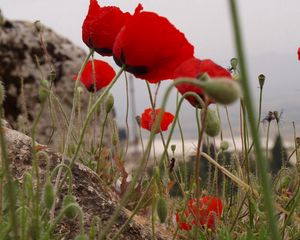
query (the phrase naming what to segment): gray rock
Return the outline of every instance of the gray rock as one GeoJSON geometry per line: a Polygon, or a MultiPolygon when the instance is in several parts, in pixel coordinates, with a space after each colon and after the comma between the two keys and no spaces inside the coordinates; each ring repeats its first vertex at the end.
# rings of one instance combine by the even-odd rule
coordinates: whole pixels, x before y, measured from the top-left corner
{"type": "MultiPolygon", "coordinates": [[[[5,20],[0,27],[0,80],[3,81],[6,91],[6,99],[4,105],[6,118],[13,127],[26,133],[30,132],[32,123],[40,108],[40,102],[38,96],[38,91],[41,80],[53,78],[53,91],[59,98],[66,115],[69,117],[72,104],[74,85],[73,77],[78,71],[86,55],[85,51],[71,43],[68,39],[60,36],[50,29],[39,24],[41,31],[39,32],[35,24],[30,22],[22,21],[13,21],[5,20]],[[41,45],[41,35],[43,40],[41,45]],[[43,45],[47,52],[44,51],[43,45]],[[23,81],[23,89],[21,83],[23,81]],[[22,95],[22,88],[24,92],[22,95]]],[[[37,138],[42,144],[48,144],[49,137],[54,133],[55,145],[58,146],[57,141],[62,142],[66,132],[66,127],[62,113],[58,106],[57,102],[53,100],[51,105],[52,107],[52,113],[51,115],[48,102],[38,125],[37,138]]],[[[83,115],[87,107],[88,96],[84,90],[81,103],[83,115]]],[[[101,126],[98,122],[96,125],[101,126]]]]}

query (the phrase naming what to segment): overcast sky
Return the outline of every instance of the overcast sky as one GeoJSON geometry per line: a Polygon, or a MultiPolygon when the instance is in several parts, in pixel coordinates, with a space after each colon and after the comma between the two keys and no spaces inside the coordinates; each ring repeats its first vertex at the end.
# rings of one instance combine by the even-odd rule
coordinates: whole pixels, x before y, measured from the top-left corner
{"type": "MultiPolygon", "coordinates": [[[[295,121],[299,125],[300,117],[300,63],[297,59],[297,50],[300,45],[300,0],[290,0],[286,1],[280,0],[240,0],[239,6],[242,23],[248,63],[254,97],[257,97],[257,75],[264,73],[267,77],[266,81],[263,112],[270,110],[284,110],[284,128],[291,129],[291,122],[295,121]]],[[[133,12],[138,3],[142,3],[145,11],[154,11],[161,15],[166,17],[180,30],[185,34],[187,39],[195,46],[195,55],[201,59],[210,58],[224,67],[228,66],[230,58],[235,57],[235,51],[228,5],[228,1],[222,0],[182,0],[138,1],[134,0],[112,1],[99,1],[101,6],[110,5],[117,5],[124,11],[133,12]]],[[[89,0],[0,0],[0,8],[8,19],[39,20],[83,48],[87,49],[81,39],[81,26],[89,5],[89,0]]],[[[124,81],[119,81],[113,90],[115,98],[118,117],[120,123],[124,122],[125,108],[124,104],[125,100],[124,81]]],[[[145,83],[141,80],[136,80],[134,83],[137,90],[137,113],[141,113],[149,104],[146,97],[145,83]]],[[[182,119],[191,119],[194,115],[193,108],[185,103],[182,119]]],[[[171,100],[167,110],[174,111],[174,102],[171,100]]],[[[104,58],[111,63],[117,68],[110,58],[104,58]]],[[[233,118],[239,114],[233,109],[233,118]]],[[[161,90],[167,86],[168,81],[165,81],[161,90]]],[[[104,59],[100,55],[98,58],[104,59]]]]}

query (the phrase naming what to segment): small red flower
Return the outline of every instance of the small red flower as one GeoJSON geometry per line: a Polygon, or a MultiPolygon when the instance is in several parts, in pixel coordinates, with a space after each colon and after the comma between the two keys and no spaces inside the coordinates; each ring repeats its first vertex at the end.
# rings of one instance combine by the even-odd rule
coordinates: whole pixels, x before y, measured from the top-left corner
{"type": "Polygon", "coordinates": [[[298,49],[298,59],[300,62],[300,46],[298,49]]]}
{"type": "Polygon", "coordinates": [[[126,22],[130,15],[129,13],[124,13],[117,7],[112,6],[102,7],[99,6],[97,0],[90,0],[90,4],[89,8],[88,13],[83,23],[82,28],[82,37],[83,41],[89,48],[93,48],[95,51],[104,56],[112,56],[112,51],[116,36],[119,32],[126,22]]]}
{"type": "Polygon", "coordinates": [[[190,199],[188,203],[188,207],[187,209],[184,213],[181,219],[180,218],[180,213],[176,213],[176,221],[178,225],[179,229],[188,231],[191,230],[193,225],[204,226],[206,225],[208,228],[213,229],[215,228],[216,221],[219,219],[222,213],[222,203],[220,199],[216,197],[206,196],[205,196],[199,199],[199,208],[197,211],[197,200],[194,198],[190,199]]]}
{"type": "Polygon", "coordinates": [[[137,77],[148,81],[152,83],[156,83],[162,80],[172,79],[173,75],[174,69],[184,61],[192,57],[194,52],[194,48],[186,39],[183,33],[176,29],[167,19],[152,12],[142,12],[143,6],[139,5],[136,10],[135,13],[128,21],[117,36],[113,50],[113,55],[116,62],[119,66],[125,65],[126,66],[125,70],[132,73],[137,77]]]}
{"type": "MultiPolygon", "coordinates": [[[[93,69],[93,65],[92,61],[88,61],[82,73],[81,79],[80,80],[87,90],[91,92],[97,91],[108,85],[116,75],[115,72],[111,66],[107,63],[103,61],[99,60],[94,60],[94,72],[93,69]]],[[[77,78],[77,76],[78,75],[74,76],[74,80],[78,79],[77,78]]]]}
{"type": "MultiPolygon", "coordinates": [[[[200,60],[196,58],[191,58],[183,63],[176,69],[174,74],[174,78],[184,77],[188,77],[195,78],[195,81],[197,81],[196,77],[197,78],[206,72],[210,78],[221,77],[226,77],[232,79],[231,74],[224,68],[218,65],[211,60],[210,59],[200,60]]],[[[176,86],[177,89],[182,95],[187,92],[193,92],[199,95],[204,100],[204,93],[203,89],[194,85],[184,83],[176,86]]],[[[191,96],[185,97],[194,107],[199,107],[199,104],[196,98],[191,96]]],[[[211,103],[215,102],[209,98],[209,102],[211,103]]]]}
{"type": "MultiPolygon", "coordinates": [[[[152,131],[151,130],[155,123],[156,118],[159,114],[161,110],[160,109],[156,109],[155,112],[150,108],[147,109],[146,108],[141,117],[141,127],[150,131],[152,131]]],[[[174,117],[171,113],[167,112],[164,112],[163,115],[160,125],[160,129],[155,133],[157,133],[161,131],[165,131],[169,128],[168,127],[172,122],[174,118],[174,117]]]]}

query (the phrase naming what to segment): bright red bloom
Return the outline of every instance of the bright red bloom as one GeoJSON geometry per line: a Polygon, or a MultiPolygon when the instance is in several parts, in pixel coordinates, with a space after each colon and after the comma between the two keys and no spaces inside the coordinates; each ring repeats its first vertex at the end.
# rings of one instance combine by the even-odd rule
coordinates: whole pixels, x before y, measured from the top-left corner
{"type": "MultiPolygon", "coordinates": [[[[210,78],[223,77],[232,79],[231,74],[224,68],[218,65],[211,60],[210,59],[200,60],[196,58],[191,58],[183,63],[176,69],[174,74],[174,78],[185,77],[195,78],[195,81],[197,81],[197,78],[206,72],[210,78]]],[[[183,83],[184,84],[175,85],[177,89],[182,95],[187,92],[193,92],[199,95],[204,100],[204,93],[203,89],[194,85],[183,83]]],[[[191,96],[187,96],[186,99],[195,107],[200,106],[196,98],[191,96]]],[[[209,98],[209,102],[211,103],[215,102],[209,98]]]]}
{"type": "Polygon", "coordinates": [[[90,4],[89,8],[88,13],[83,23],[82,28],[82,37],[83,41],[89,48],[93,48],[95,51],[104,56],[112,56],[112,51],[116,36],[119,32],[126,22],[130,15],[129,13],[124,13],[117,7],[112,6],[102,7],[99,6],[97,0],[90,0],[90,4]]]}
{"type": "Polygon", "coordinates": [[[113,55],[116,62],[119,66],[125,65],[126,66],[125,70],[133,74],[137,77],[148,81],[152,83],[156,83],[162,80],[171,79],[173,78],[174,69],[184,61],[192,57],[194,52],[194,48],[186,39],[183,33],[176,29],[167,19],[152,12],[141,12],[143,6],[139,5],[136,10],[135,13],[128,21],[117,36],[113,50],[113,55]]]}
{"type": "Polygon", "coordinates": [[[298,49],[298,59],[300,62],[300,46],[298,49]]]}
{"type": "MultiPolygon", "coordinates": [[[[82,73],[81,79],[80,80],[87,90],[92,92],[97,91],[105,87],[112,81],[116,74],[112,67],[107,63],[103,61],[99,60],[94,60],[94,72],[93,69],[93,65],[92,61],[88,61],[82,73]]],[[[77,74],[75,77],[74,75],[74,80],[78,79],[77,78],[77,74]]]]}
{"type": "MultiPolygon", "coordinates": [[[[150,108],[147,109],[146,108],[141,117],[141,127],[150,131],[155,124],[156,118],[159,114],[161,110],[160,109],[156,109],[155,112],[150,108]]],[[[160,129],[155,133],[157,133],[161,131],[165,131],[169,128],[168,127],[172,122],[174,118],[173,114],[172,114],[168,112],[164,112],[162,118],[160,125],[160,129]]]]}
{"type": "Polygon", "coordinates": [[[180,217],[180,213],[176,213],[176,221],[178,224],[179,229],[188,231],[191,230],[193,225],[204,226],[206,225],[208,228],[213,229],[215,228],[216,221],[219,219],[222,213],[222,202],[219,198],[215,197],[207,196],[205,196],[199,199],[199,209],[197,212],[197,200],[194,198],[190,199],[188,203],[188,207],[185,211],[181,219],[180,217]]]}

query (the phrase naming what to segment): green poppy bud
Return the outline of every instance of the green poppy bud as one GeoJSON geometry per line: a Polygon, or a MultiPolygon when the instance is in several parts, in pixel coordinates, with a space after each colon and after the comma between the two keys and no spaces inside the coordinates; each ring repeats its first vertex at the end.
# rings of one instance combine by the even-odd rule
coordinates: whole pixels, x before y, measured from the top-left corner
{"type": "Polygon", "coordinates": [[[116,131],[114,131],[112,135],[112,145],[115,146],[118,144],[118,137],[116,131]]]}
{"type": "Polygon", "coordinates": [[[49,94],[49,93],[48,89],[42,86],[40,86],[38,94],[40,101],[43,102],[46,100],[49,94]]]}
{"type": "Polygon", "coordinates": [[[47,181],[44,187],[44,191],[43,198],[44,203],[47,209],[51,209],[55,200],[55,195],[54,188],[51,182],[49,181],[47,181]]]}
{"type": "MultiPolygon", "coordinates": [[[[65,216],[70,219],[72,219],[76,217],[78,213],[78,209],[74,206],[71,206],[70,208],[69,206],[65,212],[65,216]]],[[[70,204],[72,203],[76,203],[75,197],[73,195],[69,195],[69,194],[65,196],[63,200],[63,208],[64,208],[70,204]]]]}
{"type": "Polygon", "coordinates": [[[171,151],[174,153],[176,149],[176,145],[172,144],[171,147],[171,151]]]}
{"type": "Polygon", "coordinates": [[[226,151],[229,147],[229,143],[228,142],[223,140],[220,145],[220,147],[222,151],[226,151]]]}
{"type": "Polygon", "coordinates": [[[207,95],[218,103],[223,104],[230,104],[237,100],[239,98],[241,94],[241,90],[238,83],[237,82],[227,78],[214,78],[213,80],[205,81],[204,80],[203,85],[202,87],[207,95]]]}
{"type": "Polygon", "coordinates": [[[233,70],[234,68],[234,71],[237,67],[238,63],[238,59],[236,58],[232,58],[230,61],[230,63],[233,70]]]}
{"type": "Polygon", "coordinates": [[[140,116],[136,116],[136,118],[135,118],[138,125],[139,126],[141,126],[141,117],[140,116]]]}
{"type": "Polygon", "coordinates": [[[168,209],[166,201],[163,197],[160,197],[157,202],[156,211],[157,209],[157,214],[159,218],[161,223],[164,223],[166,221],[168,213],[168,209]]]}
{"type": "Polygon", "coordinates": [[[264,74],[260,74],[258,77],[260,88],[262,89],[264,85],[265,81],[265,75],[264,74]]]}
{"type": "MultiPolygon", "coordinates": [[[[217,136],[219,134],[220,130],[220,124],[221,126],[220,120],[217,114],[217,112],[211,109],[207,109],[207,113],[206,120],[204,124],[205,132],[208,136],[213,137],[217,136]]],[[[201,116],[203,120],[204,116],[205,111],[203,108],[201,111],[201,116]]]]}
{"type": "Polygon", "coordinates": [[[2,105],[5,99],[5,89],[2,81],[0,81],[0,105],[2,105]]]}
{"type": "Polygon", "coordinates": [[[45,79],[43,79],[42,81],[41,79],[40,85],[44,87],[45,88],[49,88],[49,81],[45,79]]]}
{"type": "Polygon", "coordinates": [[[107,96],[106,105],[106,113],[109,113],[112,109],[114,105],[114,99],[113,95],[109,94],[108,98],[107,96]]]}
{"type": "Polygon", "coordinates": [[[84,91],[84,89],[80,86],[78,86],[77,89],[77,93],[81,95],[84,91]]]}

